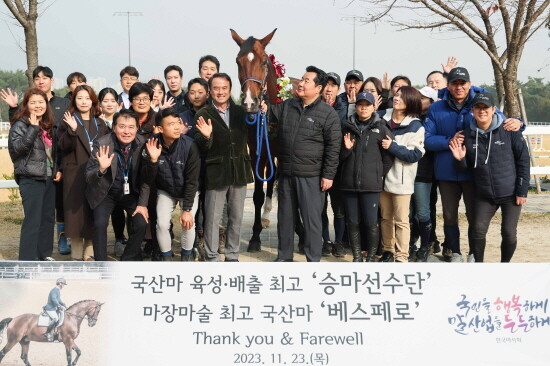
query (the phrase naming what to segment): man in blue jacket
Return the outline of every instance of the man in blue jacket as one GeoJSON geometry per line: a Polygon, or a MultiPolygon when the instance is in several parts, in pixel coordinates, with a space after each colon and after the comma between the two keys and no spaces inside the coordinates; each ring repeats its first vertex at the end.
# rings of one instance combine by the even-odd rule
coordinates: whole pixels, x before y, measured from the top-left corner
{"type": "MultiPolygon", "coordinates": [[[[471,174],[467,172],[460,172],[455,168],[454,159],[449,147],[450,141],[454,139],[462,143],[464,139],[463,131],[473,118],[471,111],[472,103],[476,94],[487,90],[471,85],[469,73],[464,67],[456,67],[451,70],[448,77],[448,87],[439,91],[439,96],[441,100],[431,105],[425,123],[426,134],[425,141],[426,149],[434,151],[434,173],[439,185],[443,210],[445,245],[444,255],[452,262],[462,262],[463,258],[460,249],[460,233],[458,225],[458,208],[461,197],[464,199],[469,227],[468,233],[469,243],[469,251],[468,262],[474,262],[473,240],[474,188],[471,174]]],[[[523,124],[519,119],[513,118],[506,119],[498,109],[497,112],[505,119],[504,124],[505,130],[518,131],[523,124]]]]}
{"type": "Polygon", "coordinates": [[[49,315],[51,320],[44,337],[48,341],[52,341],[52,332],[54,328],[58,325],[60,319],[64,318],[64,312],[66,307],[65,303],[61,300],[61,296],[60,292],[67,283],[64,278],[59,278],[56,282],[56,286],[50,292],[48,298],[48,303],[43,308],[45,312],[49,315]]]}

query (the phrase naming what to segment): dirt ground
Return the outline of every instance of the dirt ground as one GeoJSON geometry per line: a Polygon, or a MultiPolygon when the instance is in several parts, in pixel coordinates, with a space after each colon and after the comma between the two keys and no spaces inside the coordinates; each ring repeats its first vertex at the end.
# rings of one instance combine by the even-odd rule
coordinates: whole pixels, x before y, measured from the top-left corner
{"type": "MultiPolygon", "coordinates": [[[[107,341],[109,330],[109,311],[107,299],[109,295],[109,281],[101,280],[74,280],[68,280],[68,286],[63,289],[61,295],[62,300],[69,306],[81,300],[91,299],[107,303],[102,308],[95,326],[90,328],[86,320],[81,324],[80,333],[75,342],[82,352],[78,365],[80,366],[101,364],[101,352],[98,352],[98,338],[107,341]]],[[[55,280],[14,280],[2,279],[0,289],[0,320],[10,317],[12,318],[25,313],[37,314],[47,302],[49,292],[55,285],[55,280]]],[[[53,343],[31,342],[29,348],[29,362],[34,366],[66,365],[67,362],[64,343],[53,343]]],[[[16,344],[2,361],[2,366],[19,366],[24,364],[20,358],[21,348],[20,344],[16,344]]],[[[5,330],[0,345],[0,349],[6,345],[7,337],[5,330]]],[[[73,362],[76,355],[73,351],[73,362]]]]}
{"type": "MultiPolygon", "coordinates": [[[[512,261],[517,262],[550,262],[550,254],[548,238],[550,231],[550,194],[544,194],[538,198],[538,210],[543,212],[523,212],[518,227],[518,246],[512,261]]],[[[251,229],[253,221],[253,208],[252,199],[247,198],[245,205],[245,213],[242,233],[240,261],[257,261],[268,262],[273,260],[277,254],[276,211],[276,198],[274,198],[273,210],[271,214],[272,221],[270,227],[262,231],[262,251],[258,253],[247,253],[246,249],[251,235],[251,229]]],[[[18,256],[20,225],[23,217],[21,203],[0,203],[0,260],[16,260],[18,256]]],[[[485,257],[485,262],[500,262],[500,216],[498,212],[492,222],[488,233],[485,257]]],[[[468,245],[466,237],[467,229],[467,224],[464,213],[460,215],[461,245],[463,254],[468,254],[468,245]]],[[[173,249],[179,261],[179,237],[181,230],[180,225],[174,225],[175,239],[173,243],[173,249]]],[[[333,262],[342,262],[351,261],[352,257],[349,251],[344,258],[323,257],[322,261],[333,262]]],[[[443,239],[442,222],[442,215],[438,214],[437,230],[438,238],[443,239]]],[[[108,239],[109,245],[108,252],[113,253],[114,234],[109,230],[108,239]]],[[[54,248],[54,257],[58,260],[70,260],[70,256],[59,255],[54,248]]],[[[437,262],[442,260],[441,253],[430,257],[430,262],[437,262]]],[[[293,257],[295,261],[305,261],[305,256],[297,254],[293,257]]],[[[175,214],[173,222],[177,224],[177,214],[175,214]]],[[[111,260],[117,260],[112,255],[111,260]]]]}

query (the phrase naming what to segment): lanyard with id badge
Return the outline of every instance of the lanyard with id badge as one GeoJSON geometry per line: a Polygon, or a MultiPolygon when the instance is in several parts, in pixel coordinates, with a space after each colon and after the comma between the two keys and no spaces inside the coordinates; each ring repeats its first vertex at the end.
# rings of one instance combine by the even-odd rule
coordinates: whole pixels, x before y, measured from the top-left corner
{"type": "Polygon", "coordinates": [[[93,145],[94,140],[97,138],[99,131],[98,125],[97,121],[95,117],[93,119],[95,124],[96,130],[96,135],[92,138],[90,138],[90,135],[88,131],[84,126],[83,122],[81,121],[76,113],[74,113],[74,116],[78,122],[83,128],[86,133],[88,140],[90,148],[90,151],[92,151],[93,145]]]}
{"type": "Polygon", "coordinates": [[[120,154],[121,153],[117,153],[117,155],[118,161],[122,169],[124,178],[123,191],[125,196],[126,195],[130,194],[129,174],[129,171],[131,166],[133,155],[130,155],[130,157],[127,163],[123,164],[124,160],[125,159],[121,159],[120,154]]]}

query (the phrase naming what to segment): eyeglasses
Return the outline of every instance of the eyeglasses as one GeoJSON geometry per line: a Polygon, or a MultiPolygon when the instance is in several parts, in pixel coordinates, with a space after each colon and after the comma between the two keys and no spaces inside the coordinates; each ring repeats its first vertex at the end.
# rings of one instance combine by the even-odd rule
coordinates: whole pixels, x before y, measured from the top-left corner
{"type": "Polygon", "coordinates": [[[151,101],[150,98],[134,98],[131,100],[135,103],[139,103],[144,102],[142,103],[147,103],[151,101]]]}
{"type": "Polygon", "coordinates": [[[136,81],[139,79],[136,77],[124,77],[120,80],[125,81],[136,81]]]}

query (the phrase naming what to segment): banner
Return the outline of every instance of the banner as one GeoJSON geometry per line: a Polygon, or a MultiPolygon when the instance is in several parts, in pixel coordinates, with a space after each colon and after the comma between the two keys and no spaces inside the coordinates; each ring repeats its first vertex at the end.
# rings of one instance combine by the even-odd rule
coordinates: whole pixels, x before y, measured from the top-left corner
{"type": "Polygon", "coordinates": [[[376,365],[396,364],[497,365],[549,365],[550,313],[548,306],[550,295],[550,264],[481,264],[315,263],[91,263],[45,263],[2,262],[0,266],[0,365],[22,365],[22,349],[26,346],[28,362],[34,365],[67,365],[67,349],[77,365],[162,365],[185,364],[214,365],[353,365],[360,363],[376,365]],[[67,307],[64,324],[55,330],[55,340],[47,343],[43,337],[47,327],[37,327],[31,315],[40,313],[57,281],[61,276],[67,283],[60,291],[60,297],[67,307]]]}

